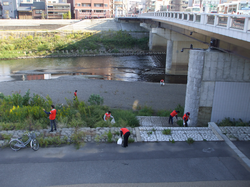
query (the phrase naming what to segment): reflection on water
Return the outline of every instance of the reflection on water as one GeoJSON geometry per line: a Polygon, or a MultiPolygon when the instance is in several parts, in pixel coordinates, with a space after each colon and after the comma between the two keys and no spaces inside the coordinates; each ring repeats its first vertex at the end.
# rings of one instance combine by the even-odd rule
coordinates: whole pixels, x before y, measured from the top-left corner
{"type": "Polygon", "coordinates": [[[49,79],[67,75],[80,75],[85,76],[88,78],[99,78],[107,80],[132,81],[158,82],[162,79],[165,79],[165,82],[174,83],[186,83],[187,81],[186,76],[165,76],[164,72],[165,70],[165,63],[166,55],[156,55],[154,56],[125,56],[115,57],[111,56],[93,57],[85,57],[63,58],[47,58],[29,59],[9,60],[5,60],[0,62],[0,81],[30,80],[39,79],[49,79]]]}

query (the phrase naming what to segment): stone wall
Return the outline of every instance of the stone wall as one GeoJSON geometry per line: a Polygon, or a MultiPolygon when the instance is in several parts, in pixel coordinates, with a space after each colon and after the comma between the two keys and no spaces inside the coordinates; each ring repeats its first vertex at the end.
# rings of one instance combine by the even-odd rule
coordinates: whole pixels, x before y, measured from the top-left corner
{"type": "MultiPolygon", "coordinates": [[[[116,127],[105,128],[103,127],[93,128],[87,127],[85,128],[80,128],[76,131],[80,132],[84,132],[85,136],[84,141],[87,142],[97,142],[95,143],[103,142],[107,142],[108,140],[107,133],[110,131],[112,134],[112,141],[115,143],[120,136],[120,128],[116,127]]],[[[48,129],[44,129],[36,131],[34,131],[37,136],[41,136],[46,139],[47,138],[58,136],[63,140],[66,136],[68,144],[72,143],[71,136],[75,133],[76,129],[74,128],[60,128],[55,133],[55,131],[51,133],[50,134],[48,129]]],[[[19,130],[13,131],[15,130],[9,131],[11,130],[7,131],[0,131],[0,137],[2,137],[5,135],[12,137],[10,138],[16,138],[21,137],[27,132],[24,130],[19,130]]],[[[128,138],[132,138],[136,143],[137,141],[138,128],[133,128],[127,127],[130,131],[130,137],[128,138]]],[[[2,140],[0,138],[0,147],[7,146],[9,142],[9,140],[2,140]]]]}

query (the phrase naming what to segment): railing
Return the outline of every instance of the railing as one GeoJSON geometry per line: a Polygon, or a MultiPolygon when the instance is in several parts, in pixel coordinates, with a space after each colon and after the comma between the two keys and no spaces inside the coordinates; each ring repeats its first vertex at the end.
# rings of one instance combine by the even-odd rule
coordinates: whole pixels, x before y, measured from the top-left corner
{"type": "Polygon", "coordinates": [[[139,18],[144,17],[157,17],[157,19],[162,18],[166,21],[171,21],[190,25],[190,23],[198,24],[200,24],[195,26],[200,27],[199,25],[205,25],[213,27],[219,27],[224,28],[228,30],[232,30],[250,33],[250,15],[243,15],[223,14],[202,13],[175,12],[165,11],[163,12],[154,12],[139,14],[138,16],[139,18]]]}

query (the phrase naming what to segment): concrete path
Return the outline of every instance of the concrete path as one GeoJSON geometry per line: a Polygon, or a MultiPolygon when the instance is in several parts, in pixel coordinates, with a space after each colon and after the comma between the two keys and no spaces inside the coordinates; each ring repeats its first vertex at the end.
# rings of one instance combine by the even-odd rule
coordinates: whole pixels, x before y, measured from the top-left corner
{"type": "Polygon", "coordinates": [[[71,146],[41,148],[36,152],[29,148],[15,152],[9,149],[0,149],[0,166],[1,186],[8,187],[29,187],[52,186],[85,186],[85,184],[91,186],[109,186],[110,183],[113,186],[121,185],[142,186],[171,186],[222,186],[220,185],[230,186],[237,183],[237,186],[248,187],[250,183],[250,171],[225,142],[196,142],[190,145],[185,142],[178,142],[174,143],[166,142],[161,142],[157,143],[135,143],[131,144],[126,148],[114,144],[94,144],[89,143],[78,150],[71,146]]]}

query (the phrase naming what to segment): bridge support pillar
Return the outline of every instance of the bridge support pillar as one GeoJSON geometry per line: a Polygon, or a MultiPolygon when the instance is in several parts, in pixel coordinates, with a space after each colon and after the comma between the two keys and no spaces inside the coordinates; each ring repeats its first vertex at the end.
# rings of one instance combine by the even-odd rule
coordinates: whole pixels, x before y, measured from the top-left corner
{"type": "Polygon", "coordinates": [[[148,42],[149,50],[152,51],[157,51],[166,52],[166,47],[167,39],[156,34],[157,29],[151,29],[151,31],[149,33],[149,44],[148,42]]]}
{"type": "Polygon", "coordinates": [[[185,106],[184,112],[190,112],[190,116],[191,120],[190,126],[197,126],[199,108],[200,104],[201,87],[203,71],[205,52],[206,51],[196,50],[190,50],[189,60],[188,69],[188,76],[187,80],[188,80],[186,89],[185,106]]]}
{"type": "Polygon", "coordinates": [[[173,41],[169,40],[167,40],[167,44],[166,59],[166,64],[165,73],[168,74],[171,72],[172,63],[173,51],[173,41]]]}

